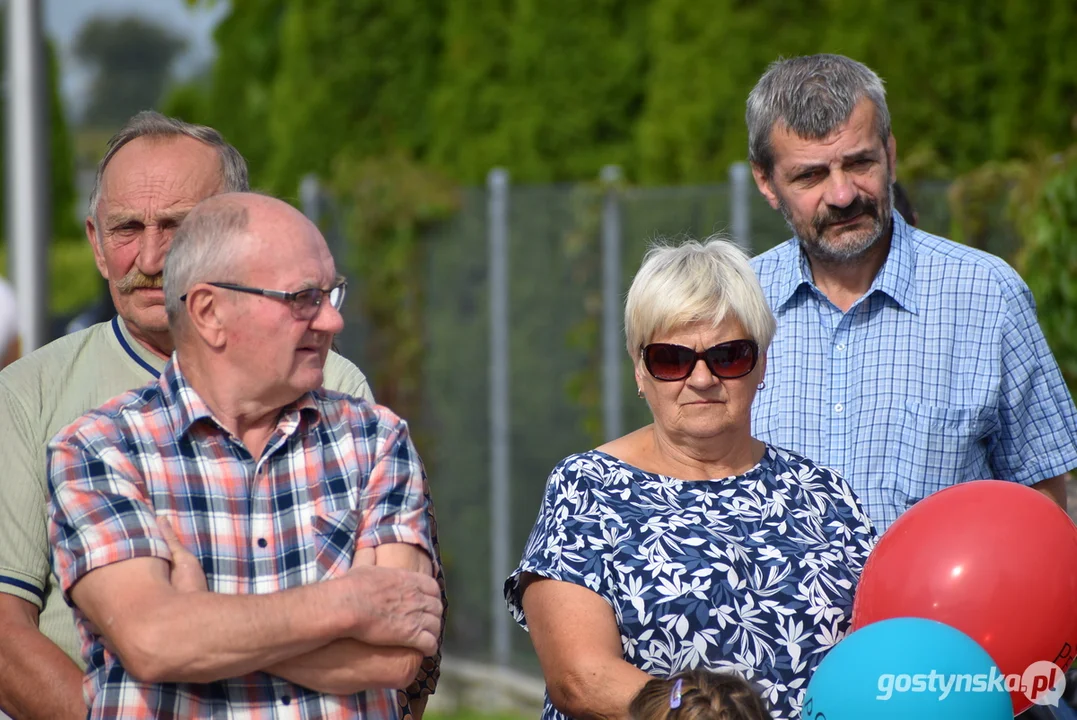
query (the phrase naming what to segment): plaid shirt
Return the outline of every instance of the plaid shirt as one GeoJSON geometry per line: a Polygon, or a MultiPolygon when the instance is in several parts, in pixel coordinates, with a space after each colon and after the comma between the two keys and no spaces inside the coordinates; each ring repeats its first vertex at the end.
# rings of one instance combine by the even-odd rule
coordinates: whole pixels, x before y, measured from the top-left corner
{"type": "Polygon", "coordinates": [[[766,385],[753,404],[753,433],[762,440],[799,453],[841,472],[859,495],[880,533],[917,501],[947,486],[974,479],[999,478],[1030,485],[1077,467],[1077,411],[1037,321],[1034,300],[1022,279],[1001,259],[915,229],[894,212],[892,249],[868,292],[843,314],[813,283],[810,268],[795,238],[751,260],[779,326],[767,359],[766,385]]]}
{"type": "MultiPolygon", "coordinates": [[[[199,557],[211,591],[226,594],[265,594],[307,585],[348,572],[355,549],[395,542],[417,545],[435,558],[424,470],[408,436],[406,424],[385,408],[324,390],[306,394],[283,412],[259,460],[215,420],[209,408],[185,380],[173,358],[157,382],[124,395],[87,414],[59,434],[49,446],[50,527],[55,569],[66,594],[77,580],[95,568],[141,556],[172,557],[156,526],[156,516],[168,516],[183,544],[199,557]]],[[[208,717],[281,718],[398,718],[396,691],[369,691],[350,696],[327,696],[262,672],[206,684],[183,683],[147,684],[132,678],[76,608],[83,653],[88,665],[84,690],[93,718],[208,717]]]]}

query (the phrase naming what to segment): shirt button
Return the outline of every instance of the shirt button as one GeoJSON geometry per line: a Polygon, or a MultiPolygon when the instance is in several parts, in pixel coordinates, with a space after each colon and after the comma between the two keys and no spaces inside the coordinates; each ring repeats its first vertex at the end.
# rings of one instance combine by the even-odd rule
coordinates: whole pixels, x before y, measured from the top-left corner
{"type": "Polygon", "coordinates": [[[844,408],[843,404],[839,402],[839,403],[835,404],[834,409],[835,413],[842,413],[844,409],[844,408]]]}
{"type": "Polygon", "coordinates": [[[260,548],[263,548],[267,547],[267,542],[265,538],[258,538],[257,543],[260,548]]]}
{"type": "Polygon", "coordinates": [[[282,695],[281,700],[282,704],[286,705],[290,705],[291,700],[290,696],[286,695],[282,695]]]}
{"type": "Polygon", "coordinates": [[[839,351],[844,351],[845,347],[846,347],[844,343],[840,343],[836,345],[836,349],[839,351]]]}

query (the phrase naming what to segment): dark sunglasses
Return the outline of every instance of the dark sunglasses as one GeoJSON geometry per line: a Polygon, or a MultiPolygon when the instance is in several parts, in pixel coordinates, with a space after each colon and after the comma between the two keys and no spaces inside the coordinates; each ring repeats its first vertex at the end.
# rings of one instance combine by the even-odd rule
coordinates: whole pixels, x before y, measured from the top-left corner
{"type": "MultiPolygon", "coordinates": [[[[330,306],[339,311],[342,307],[347,285],[346,279],[338,278],[337,284],[328,290],[317,288],[310,288],[299,291],[289,292],[250,287],[224,282],[208,282],[207,284],[219,288],[246,293],[260,295],[284,301],[289,303],[294,317],[299,320],[311,320],[316,316],[324,299],[328,298],[330,306]]],[[[181,301],[186,301],[186,294],[181,297],[181,301]]]]}
{"type": "Polygon", "coordinates": [[[740,339],[718,344],[701,352],[688,347],[674,344],[654,343],[641,348],[641,356],[647,370],[655,379],[663,381],[679,381],[688,378],[692,373],[698,361],[702,359],[713,375],[723,379],[736,379],[749,374],[757,364],[758,356],[758,346],[753,340],[740,339]]]}

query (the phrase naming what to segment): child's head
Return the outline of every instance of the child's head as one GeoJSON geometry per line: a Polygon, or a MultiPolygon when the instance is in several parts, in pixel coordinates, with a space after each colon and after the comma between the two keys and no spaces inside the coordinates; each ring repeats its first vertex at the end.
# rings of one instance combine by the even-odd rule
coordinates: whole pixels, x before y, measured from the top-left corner
{"type": "Polygon", "coordinates": [[[650,681],[640,690],[628,709],[632,720],[772,720],[761,698],[745,679],[736,674],[712,672],[700,668],[679,673],[667,679],[655,679],[650,681]]]}

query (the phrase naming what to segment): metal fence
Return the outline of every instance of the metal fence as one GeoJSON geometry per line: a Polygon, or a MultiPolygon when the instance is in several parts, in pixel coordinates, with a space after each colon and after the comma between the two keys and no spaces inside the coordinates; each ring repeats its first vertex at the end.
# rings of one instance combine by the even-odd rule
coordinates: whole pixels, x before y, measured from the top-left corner
{"type": "MultiPolygon", "coordinates": [[[[529,639],[511,620],[502,597],[501,583],[518,561],[537,513],[548,473],[561,458],[651,422],[646,405],[636,397],[631,362],[623,345],[623,297],[649,243],[657,237],[729,235],[755,254],[766,250],[791,236],[783,220],[755,189],[745,165],[731,167],[729,183],[701,186],[657,188],[623,187],[615,168],[607,168],[594,184],[513,186],[506,173],[494,171],[486,188],[464,189],[458,214],[426,237],[426,266],[416,268],[426,285],[422,412],[409,420],[428,471],[437,512],[450,602],[445,651],[454,656],[535,672],[538,667],[529,639]]],[[[309,213],[320,217],[338,259],[348,257],[343,208],[338,208],[310,182],[300,192],[309,213]]],[[[950,222],[944,183],[908,188],[925,230],[947,235],[950,222]]],[[[342,352],[361,367],[370,366],[361,307],[348,305],[348,326],[337,342],[342,352]]],[[[1012,232],[1000,230],[994,252],[1009,257],[1014,249],[1012,232]]]]}

